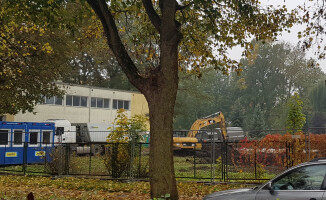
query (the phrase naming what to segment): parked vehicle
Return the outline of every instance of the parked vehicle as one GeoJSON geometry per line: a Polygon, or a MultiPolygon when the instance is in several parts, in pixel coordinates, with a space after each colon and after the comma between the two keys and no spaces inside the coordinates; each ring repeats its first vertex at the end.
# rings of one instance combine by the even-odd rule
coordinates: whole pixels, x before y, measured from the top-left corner
{"type": "Polygon", "coordinates": [[[41,163],[50,158],[50,153],[54,147],[54,142],[55,128],[54,123],[50,123],[48,122],[44,123],[24,122],[10,122],[0,121],[0,165],[5,165],[37,163],[41,163]]]}
{"type": "Polygon", "coordinates": [[[223,191],[218,192],[205,196],[203,200],[223,200],[227,199],[238,200],[273,200],[277,199],[284,200],[326,200],[326,181],[325,177],[326,173],[326,158],[321,158],[319,159],[315,159],[309,162],[303,163],[289,169],[277,176],[273,179],[262,185],[257,187],[244,189],[239,189],[223,191]]]}
{"type": "MultiPolygon", "coordinates": [[[[8,122],[0,121],[0,165],[5,165],[37,163],[41,163],[50,160],[50,154],[54,147],[61,145],[63,145],[79,155],[86,154],[90,154],[95,155],[105,153],[108,141],[107,140],[108,136],[111,132],[109,124],[83,123],[77,123],[71,124],[68,120],[60,119],[50,119],[45,122],[38,123],[34,122],[8,122]]],[[[143,138],[142,142],[146,142],[145,146],[148,146],[149,140],[149,134],[146,132],[142,132],[143,138]]]]}
{"type": "Polygon", "coordinates": [[[78,154],[97,154],[104,153],[105,149],[105,145],[107,142],[107,138],[110,133],[109,129],[111,125],[107,124],[87,123],[71,123],[67,120],[63,119],[50,119],[45,122],[51,122],[55,124],[56,132],[55,136],[55,140],[56,144],[69,144],[70,149],[78,154]]]}
{"type": "MultiPolygon", "coordinates": [[[[112,133],[111,124],[89,123],[71,123],[67,120],[61,119],[50,119],[46,122],[51,122],[55,124],[56,130],[55,141],[59,144],[68,144],[71,150],[75,152],[80,155],[81,154],[91,154],[96,155],[105,153],[106,149],[105,145],[109,142],[108,139],[108,135],[112,133]]],[[[142,142],[149,143],[149,134],[150,133],[146,132],[139,133],[143,136],[142,142]]]]}

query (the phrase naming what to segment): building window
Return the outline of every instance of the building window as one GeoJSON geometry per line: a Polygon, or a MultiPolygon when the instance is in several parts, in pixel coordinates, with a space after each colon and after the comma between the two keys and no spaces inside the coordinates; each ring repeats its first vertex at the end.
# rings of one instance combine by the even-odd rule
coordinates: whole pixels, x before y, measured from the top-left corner
{"type": "Polygon", "coordinates": [[[92,96],[91,101],[91,107],[96,108],[96,98],[93,98],[92,96]]]}
{"type": "Polygon", "coordinates": [[[124,108],[123,105],[124,101],[120,100],[117,101],[118,105],[118,109],[124,108]]]}
{"type": "Polygon", "coordinates": [[[91,100],[91,107],[94,108],[109,108],[110,99],[96,97],[92,97],[91,100]]]}
{"type": "Polygon", "coordinates": [[[124,101],[124,109],[129,110],[131,108],[129,106],[130,102],[128,101],[124,101]]]}
{"type": "Polygon", "coordinates": [[[30,133],[30,137],[29,140],[30,138],[29,143],[30,145],[34,145],[38,144],[38,132],[30,132],[29,135],[30,133]]]}
{"type": "Polygon", "coordinates": [[[83,107],[87,107],[87,101],[88,97],[82,96],[81,97],[81,106],[83,107]]]}
{"type": "Polygon", "coordinates": [[[113,109],[119,109],[124,108],[122,109],[129,110],[130,108],[130,101],[120,100],[118,100],[114,99],[113,102],[113,109]]]}
{"type": "Polygon", "coordinates": [[[54,105],[62,105],[62,101],[63,101],[61,97],[54,96],[52,97],[46,97],[45,100],[45,104],[54,105]]]}
{"type": "Polygon", "coordinates": [[[110,100],[108,99],[104,99],[104,108],[109,108],[110,100]]]}
{"type": "Polygon", "coordinates": [[[23,131],[21,130],[14,130],[14,145],[22,145],[23,141],[23,131]]]}
{"type": "Polygon", "coordinates": [[[114,98],[113,102],[113,106],[112,104],[113,109],[118,109],[118,100],[115,100],[114,98]]]}
{"type": "Polygon", "coordinates": [[[70,95],[66,95],[66,106],[72,106],[72,96],[70,95]]]}
{"type": "Polygon", "coordinates": [[[50,144],[51,140],[51,132],[49,131],[43,131],[42,136],[43,134],[42,143],[43,144],[50,144]]]}
{"type": "Polygon", "coordinates": [[[55,105],[62,105],[63,99],[62,97],[55,97],[55,105]]]}
{"type": "Polygon", "coordinates": [[[80,96],[73,96],[73,106],[80,106],[80,96]]]}
{"type": "Polygon", "coordinates": [[[97,108],[103,108],[103,98],[97,98],[97,108]]]}
{"type": "Polygon", "coordinates": [[[9,134],[9,130],[0,130],[0,145],[8,145],[9,134]]]}
{"type": "Polygon", "coordinates": [[[51,98],[46,97],[45,104],[54,104],[54,97],[49,97],[51,98]]]}
{"type": "Polygon", "coordinates": [[[84,96],[78,96],[66,95],[66,106],[83,107],[87,107],[88,103],[87,104],[88,97],[84,96]]]}

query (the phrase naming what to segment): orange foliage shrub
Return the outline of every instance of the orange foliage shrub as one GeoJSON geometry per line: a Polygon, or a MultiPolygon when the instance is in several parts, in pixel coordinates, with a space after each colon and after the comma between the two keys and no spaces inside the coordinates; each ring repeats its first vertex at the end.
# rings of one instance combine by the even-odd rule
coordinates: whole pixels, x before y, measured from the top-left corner
{"type": "Polygon", "coordinates": [[[282,168],[293,166],[306,161],[310,158],[311,159],[318,157],[325,157],[326,153],[326,134],[319,135],[313,134],[306,135],[303,133],[296,133],[294,136],[288,133],[284,135],[278,134],[270,134],[266,135],[263,139],[259,140],[249,140],[246,138],[238,143],[236,148],[237,154],[232,153],[232,161],[235,166],[250,167],[256,164],[263,166],[270,166],[282,168]]]}

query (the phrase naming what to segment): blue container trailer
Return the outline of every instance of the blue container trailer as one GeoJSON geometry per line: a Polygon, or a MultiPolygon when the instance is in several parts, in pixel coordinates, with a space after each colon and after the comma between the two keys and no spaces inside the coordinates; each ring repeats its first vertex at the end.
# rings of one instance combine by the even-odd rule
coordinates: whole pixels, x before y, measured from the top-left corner
{"type": "Polygon", "coordinates": [[[50,153],[54,147],[54,143],[55,127],[54,123],[45,123],[23,122],[0,122],[0,165],[9,165],[24,164],[41,163],[46,161],[50,159],[50,153]]]}

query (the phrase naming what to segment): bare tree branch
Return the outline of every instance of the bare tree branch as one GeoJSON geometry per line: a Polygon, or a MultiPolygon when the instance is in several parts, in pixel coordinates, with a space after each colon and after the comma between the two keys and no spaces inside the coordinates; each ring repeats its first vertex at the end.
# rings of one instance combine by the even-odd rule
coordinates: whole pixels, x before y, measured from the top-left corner
{"type": "Polygon", "coordinates": [[[161,23],[161,19],[160,17],[154,9],[153,5],[151,0],[142,0],[144,6],[147,14],[148,14],[149,18],[154,26],[159,32],[160,30],[161,23]]]}
{"type": "Polygon", "coordinates": [[[139,85],[140,86],[144,80],[144,78],[140,76],[139,71],[131,59],[126,50],[122,42],[118,33],[118,30],[113,17],[107,4],[105,0],[86,0],[89,4],[94,10],[100,19],[104,29],[107,39],[108,44],[112,50],[118,62],[127,76],[130,81],[139,89],[139,85]]]}

